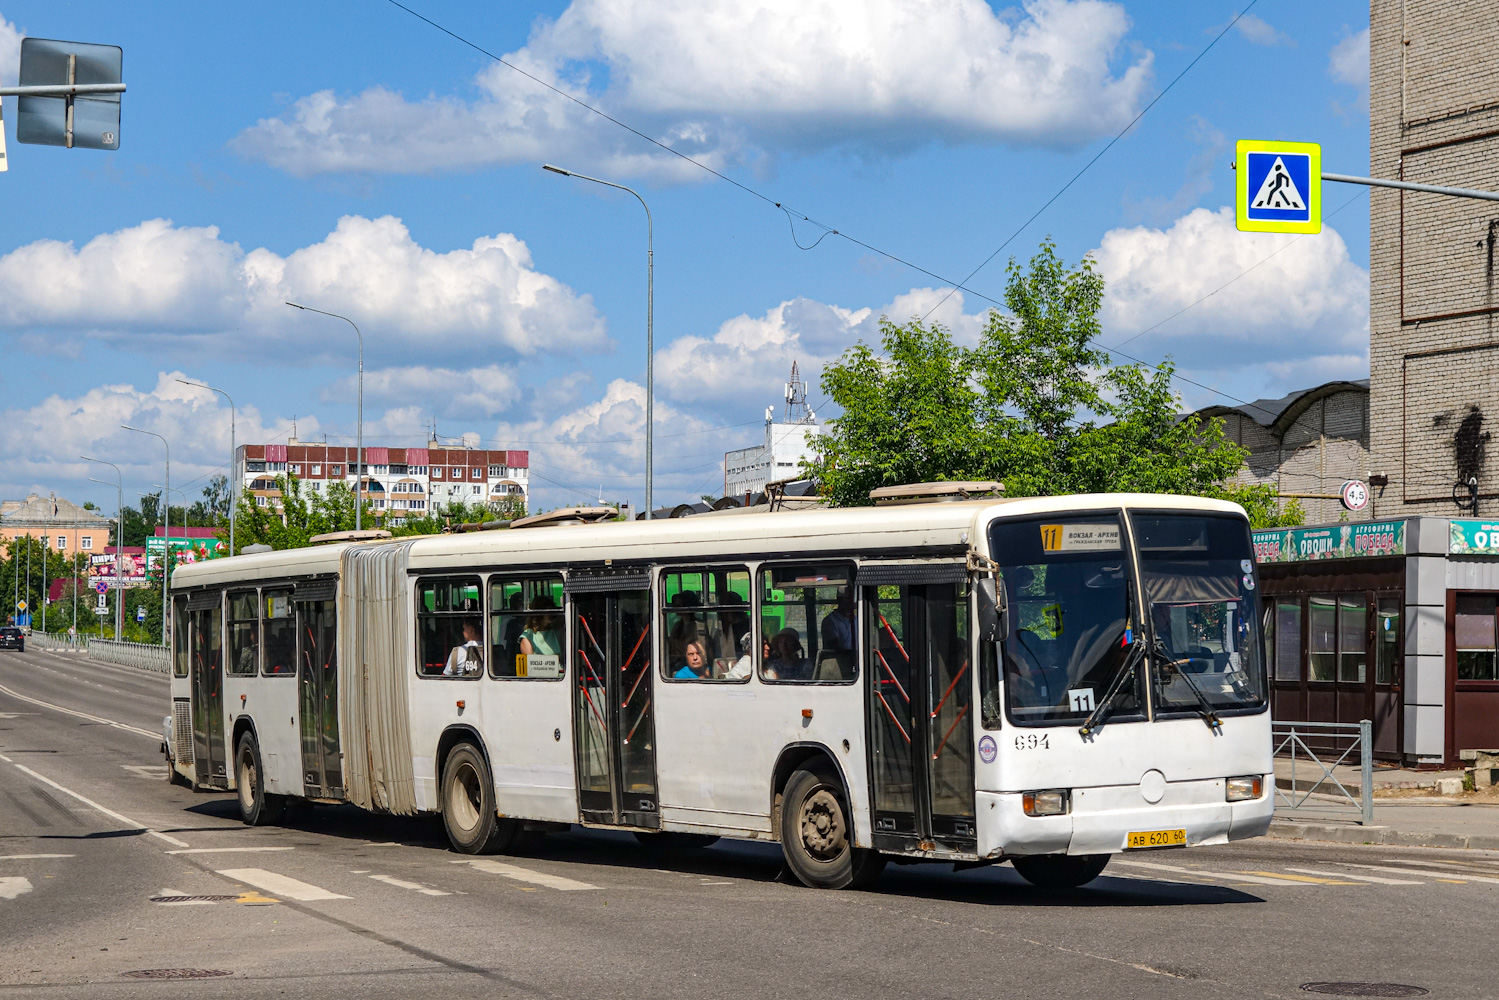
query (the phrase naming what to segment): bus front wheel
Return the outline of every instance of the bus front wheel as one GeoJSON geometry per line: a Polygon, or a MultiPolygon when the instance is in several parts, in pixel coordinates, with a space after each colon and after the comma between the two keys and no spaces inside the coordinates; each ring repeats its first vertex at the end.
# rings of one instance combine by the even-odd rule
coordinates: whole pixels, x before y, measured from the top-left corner
{"type": "Polygon", "coordinates": [[[264,788],[264,771],[257,741],[253,733],[247,731],[241,736],[236,753],[236,780],[238,800],[243,821],[246,825],[257,826],[278,823],[284,814],[285,800],[283,796],[268,794],[264,788]]]}
{"type": "Polygon", "coordinates": [[[857,848],[853,845],[850,811],[841,781],[827,768],[796,770],[788,782],[782,797],[780,823],[782,849],[788,867],[799,880],[809,887],[835,889],[864,886],[873,882],[884,866],[885,858],[876,851],[857,848]]]}
{"type": "Polygon", "coordinates": [[[1066,855],[1043,855],[1015,858],[1012,863],[1017,872],[1027,881],[1036,887],[1052,889],[1077,888],[1090,882],[1100,875],[1109,861],[1109,854],[1072,856],[1066,855]]]}
{"type": "Polygon", "coordinates": [[[442,780],[442,814],[446,833],[453,849],[465,854],[493,853],[506,848],[516,837],[520,825],[515,820],[498,818],[492,779],[483,755],[471,744],[463,743],[454,748],[445,762],[442,780]]]}

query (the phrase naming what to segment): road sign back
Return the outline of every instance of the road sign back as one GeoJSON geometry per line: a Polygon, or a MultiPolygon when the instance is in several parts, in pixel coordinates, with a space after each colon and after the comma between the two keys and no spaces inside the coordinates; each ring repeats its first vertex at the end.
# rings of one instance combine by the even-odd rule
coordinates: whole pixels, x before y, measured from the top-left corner
{"type": "Polygon", "coordinates": [[[1243,232],[1319,233],[1322,227],[1320,144],[1240,140],[1237,144],[1236,177],[1237,228],[1243,232]]]}

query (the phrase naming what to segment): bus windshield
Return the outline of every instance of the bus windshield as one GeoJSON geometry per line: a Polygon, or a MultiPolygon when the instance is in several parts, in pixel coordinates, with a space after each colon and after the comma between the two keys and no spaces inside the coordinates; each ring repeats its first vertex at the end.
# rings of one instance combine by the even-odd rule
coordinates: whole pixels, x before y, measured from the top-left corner
{"type": "Polygon", "coordinates": [[[1153,643],[1153,697],[1156,713],[1196,712],[1206,703],[1215,711],[1240,709],[1254,711],[1265,705],[1265,669],[1258,639],[1257,599],[1250,534],[1242,518],[1195,514],[1134,514],[1132,524],[1137,541],[1144,593],[1149,604],[1153,643]]]}
{"type": "MultiPolygon", "coordinates": [[[[1009,631],[1003,647],[1008,711],[1013,722],[1022,725],[1077,723],[1091,715],[1130,653],[1130,571],[1118,514],[1090,514],[996,521],[991,528],[991,550],[999,566],[1009,608],[1009,631]]],[[[1110,702],[1109,719],[1115,722],[1142,718],[1144,670],[1136,670],[1110,702]]]]}

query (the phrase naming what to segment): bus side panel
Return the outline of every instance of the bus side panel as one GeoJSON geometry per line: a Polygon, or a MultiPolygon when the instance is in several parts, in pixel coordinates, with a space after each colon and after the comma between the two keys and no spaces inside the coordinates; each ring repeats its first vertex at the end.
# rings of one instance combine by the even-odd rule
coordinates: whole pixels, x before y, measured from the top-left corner
{"type": "MultiPolygon", "coordinates": [[[[263,676],[226,674],[224,680],[226,720],[225,729],[229,744],[227,750],[231,760],[239,747],[235,728],[241,721],[250,722],[259,745],[265,790],[272,794],[303,796],[305,792],[302,776],[296,681],[295,675],[263,676]]],[[[234,788],[235,774],[230,767],[230,787],[234,788]]]]}
{"type": "Polygon", "coordinates": [[[667,829],[765,836],[772,830],[772,775],[783,748],[792,744],[817,744],[828,748],[847,780],[857,844],[871,844],[867,770],[864,754],[862,689],[860,685],[764,684],[757,677],[746,684],[719,682],[674,682],[657,678],[657,756],[663,825],[667,829]]]}

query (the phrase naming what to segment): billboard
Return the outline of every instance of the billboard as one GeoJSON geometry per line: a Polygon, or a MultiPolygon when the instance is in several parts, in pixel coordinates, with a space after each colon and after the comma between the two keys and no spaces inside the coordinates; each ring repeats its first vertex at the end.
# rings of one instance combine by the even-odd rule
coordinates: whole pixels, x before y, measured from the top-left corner
{"type": "Polygon", "coordinates": [[[175,566],[199,562],[209,559],[226,557],[230,554],[227,541],[219,538],[191,538],[173,537],[169,539],[153,536],[146,539],[147,559],[150,571],[157,572],[166,543],[170,542],[171,565],[175,566]]]}
{"type": "Polygon", "coordinates": [[[1406,523],[1402,520],[1386,522],[1361,522],[1311,528],[1257,530],[1252,533],[1256,561],[1262,564],[1313,561],[1326,559],[1405,555],[1406,523]]]}
{"type": "Polygon", "coordinates": [[[90,563],[88,572],[90,584],[104,583],[109,587],[144,587],[148,585],[147,566],[144,554],[127,552],[118,556],[118,573],[116,553],[95,554],[90,556],[90,563]]]}

